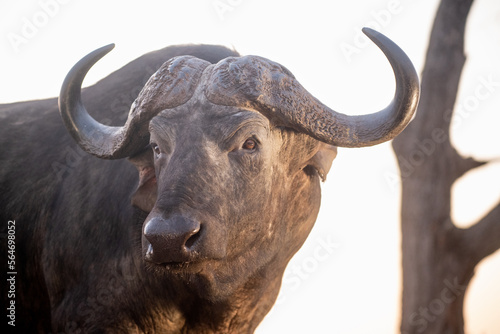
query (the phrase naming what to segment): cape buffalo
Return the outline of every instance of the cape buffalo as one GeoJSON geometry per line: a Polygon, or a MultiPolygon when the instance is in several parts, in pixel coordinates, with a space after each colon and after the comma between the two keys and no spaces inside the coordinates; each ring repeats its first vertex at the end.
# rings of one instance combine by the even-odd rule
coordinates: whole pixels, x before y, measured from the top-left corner
{"type": "MultiPolygon", "coordinates": [[[[285,67],[264,58],[253,56],[240,57],[232,51],[216,46],[171,47],[142,57],[81,92],[82,81],[89,69],[113,47],[107,46],[90,53],[74,66],[64,81],[59,100],[59,107],[64,125],[59,121],[55,99],[0,105],[1,129],[0,177],[2,212],[2,239],[9,238],[7,223],[15,225],[15,266],[4,272],[16,272],[16,324],[26,332],[252,333],[276,300],[285,266],[306,239],[316,219],[320,204],[320,181],[326,177],[338,147],[360,147],[374,145],[394,138],[410,121],[418,103],[419,87],[417,75],[409,59],[400,48],[384,36],[370,29],[364,32],[380,47],[390,61],[396,77],[396,92],[392,103],[385,110],[362,116],[349,116],[333,111],[309,94],[285,67]],[[124,125],[119,127],[123,106],[132,104],[124,125]],[[140,92],[143,80],[155,71],[140,92]]],[[[12,300],[4,297],[7,308],[12,300]]]]}

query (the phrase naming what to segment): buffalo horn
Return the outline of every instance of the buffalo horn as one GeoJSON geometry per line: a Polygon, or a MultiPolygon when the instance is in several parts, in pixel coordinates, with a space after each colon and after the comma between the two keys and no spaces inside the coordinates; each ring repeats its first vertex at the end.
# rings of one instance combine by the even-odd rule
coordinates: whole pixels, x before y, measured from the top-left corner
{"type": "Polygon", "coordinates": [[[336,112],[323,104],[306,91],[288,70],[282,66],[264,58],[255,56],[249,56],[238,58],[228,58],[218,63],[213,70],[206,85],[205,93],[208,99],[216,104],[236,106],[256,110],[262,113],[277,125],[288,127],[307,134],[320,141],[339,147],[366,147],[387,141],[398,135],[410,121],[417,107],[419,98],[419,82],[417,74],[408,56],[393,42],[383,35],[369,28],[364,28],[363,32],[383,51],[392,66],[396,80],[396,90],[394,98],[387,108],[375,113],[357,116],[350,116],[336,112]]]}
{"type": "Polygon", "coordinates": [[[198,84],[202,73],[209,63],[203,60],[190,56],[175,57],[165,62],[155,74],[148,81],[131,107],[126,124],[122,127],[108,126],[100,123],[90,116],[83,104],[81,98],[81,85],[86,74],[95,63],[115,47],[111,44],[100,48],[92,52],[80,60],[68,73],[62,86],[59,99],[59,109],[65,125],[72,136],[80,146],[87,152],[101,158],[112,159],[118,159],[131,156],[145,148],[149,140],[148,124],[151,119],[163,110],[170,109],[183,104],[189,100],[198,84]]]}

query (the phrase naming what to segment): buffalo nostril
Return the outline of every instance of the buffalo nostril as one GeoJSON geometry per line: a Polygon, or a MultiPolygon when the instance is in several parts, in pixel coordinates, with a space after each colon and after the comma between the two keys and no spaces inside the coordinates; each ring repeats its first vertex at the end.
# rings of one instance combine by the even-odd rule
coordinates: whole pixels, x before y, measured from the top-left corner
{"type": "Polygon", "coordinates": [[[193,231],[192,236],[191,234],[185,242],[185,247],[188,249],[192,248],[194,244],[198,241],[201,235],[201,225],[198,229],[194,230],[193,231]]]}

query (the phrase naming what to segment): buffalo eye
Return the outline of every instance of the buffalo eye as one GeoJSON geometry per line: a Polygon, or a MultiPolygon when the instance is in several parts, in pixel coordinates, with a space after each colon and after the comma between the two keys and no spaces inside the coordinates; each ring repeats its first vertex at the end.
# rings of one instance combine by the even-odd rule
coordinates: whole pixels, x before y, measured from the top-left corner
{"type": "Polygon", "coordinates": [[[246,140],[242,145],[242,149],[252,151],[256,149],[257,145],[257,143],[255,139],[251,138],[247,139],[246,140]]]}
{"type": "Polygon", "coordinates": [[[159,147],[156,143],[152,143],[151,146],[155,155],[155,157],[158,157],[161,153],[161,151],[159,147]]]}

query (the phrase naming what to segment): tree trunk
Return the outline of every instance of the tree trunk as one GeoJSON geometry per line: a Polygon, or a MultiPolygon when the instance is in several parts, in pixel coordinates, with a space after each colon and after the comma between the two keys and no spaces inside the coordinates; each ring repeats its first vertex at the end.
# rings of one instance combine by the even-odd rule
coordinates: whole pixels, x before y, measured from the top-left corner
{"type": "Polygon", "coordinates": [[[461,230],[455,226],[451,218],[451,189],[454,182],[468,171],[484,164],[473,159],[462,158],[453,147],[450,141],[450,124],[462,70],[465,62],[464,49],[464,34],[466,20],[473,0],[442,0],[438,9],[432,30],[422,77],[420,104],[415,118],[404,132],[394,140],[393,147],[396,153],[401,174],[402,188],[402,204],[401,209],[403,261],[403,286],[401,332],[407,334],[419,333],[454,334],[464,333],[463,305],[466,288],[474,273],[474,269],[479,261],[500,247],[500,204],[473,227],[461,230]]]}

